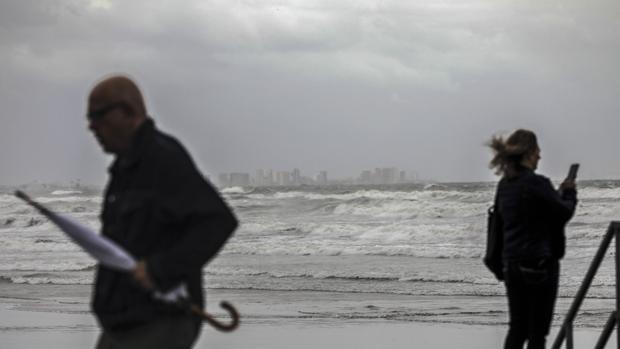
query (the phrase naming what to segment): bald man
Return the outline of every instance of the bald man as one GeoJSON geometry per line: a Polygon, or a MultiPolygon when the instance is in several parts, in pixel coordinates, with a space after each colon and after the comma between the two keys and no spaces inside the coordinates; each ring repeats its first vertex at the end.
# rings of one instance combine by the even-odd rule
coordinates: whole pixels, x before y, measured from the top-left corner
{"type": "Polygon", "coordinates": [[[97,84],[89,95],[87,116],[90,129],[105,152],[113,155],[115,159],[109,170],[110,178],[105,192],[102,214],[102,234],[118,243],[140,261],[132,274],[116,271],[100,265],[97,269],[92,307],[103,330],[97,344],[97,349],[146,348],[191,348],[200,333],[200,320],[173,306],[153,300],[151,290],[167,291],[182,283],[186,283],[191,303],[204,307],[202,280],[202,268],[220,249],[236,228],[237,222],[231,211],[213,188],[198,171],[188,153],[176,139],[159,131],[148,114],[140,90],[132,80],[123,76],[113,76],[97,84]]]}

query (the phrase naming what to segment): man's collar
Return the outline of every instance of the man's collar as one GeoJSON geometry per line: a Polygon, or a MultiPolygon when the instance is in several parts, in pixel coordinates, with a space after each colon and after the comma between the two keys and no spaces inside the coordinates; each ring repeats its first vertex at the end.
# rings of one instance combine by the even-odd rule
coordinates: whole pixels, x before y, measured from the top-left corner
{"type": "Polygon", "coordinates": [[[145,149],[147,141],[153,133],[156,125],[152,119],[147,117],[135,132],[131,142],[130,148],[124,154],[117,156],[115,160],[112,164],[109,169],[110,172],[114,172],[118,170],[124,170],[129,168],[138,163],[145,149]]]}

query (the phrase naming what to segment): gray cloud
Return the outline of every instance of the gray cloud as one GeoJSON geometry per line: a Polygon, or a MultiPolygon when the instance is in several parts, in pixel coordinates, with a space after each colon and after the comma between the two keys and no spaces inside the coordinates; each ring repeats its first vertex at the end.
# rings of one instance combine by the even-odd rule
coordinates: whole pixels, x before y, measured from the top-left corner
{"type": "Polygon", "coordinates": [[[620,177],[620,165],[613,156],[620,143],[614,132],[619,127],[617,97],[620,81],[616,66],[620,58],[620,6],[612,1],[462,1],[457,3],[429,1],[108,1],[7,1],[0,6],[0,102],[1,106],[0,157],[3,161],[0,183],[80,179],[100,183],[105,177],[106,159],[88,133],[83,116],[87,91],[98,78],[112,72],[125,72],[135,77],[144,90],[151,113],[162,128],[180,137],[206,172],[249,171],[261,167],[280,169],[299,167],[309,173],[325,169],[335,176],[356,175],[361,169],[379,166],[396,166],[441,180],[481,180],[493,178],[485,166],[490,156],[482,144],[494,133],[525,126],[539,133],[543,149],[542,172],[561,177],[571,161],[581,161],[586,178],[620,177]]]}

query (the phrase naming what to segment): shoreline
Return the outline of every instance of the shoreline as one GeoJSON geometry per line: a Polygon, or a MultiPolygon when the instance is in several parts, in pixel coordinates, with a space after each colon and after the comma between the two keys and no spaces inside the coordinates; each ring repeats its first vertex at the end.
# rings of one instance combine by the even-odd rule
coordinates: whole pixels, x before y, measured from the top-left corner
{"type": "MultiPolygon", "coordinates": [[[[488,349],[501,348],[506,330],[505,326],[486,326],[474,325],[409,323],[388,321],[363,321],[332,323],[306,319],[284,324],[278,324],[243,322],[238,330],[232,333],[221,333],[205,325],[195,347],[200,349],[217,348],[285,349],[292,348],[304,349],[325,348],[387,349],[414,348],[440,349],[457,347],[461,349],[488,349]]],[[[0,342],[5,349],[30,348],[58,347],[67,348],[93,348],[99,334],[99,330],[91,314],[42,313],[33,311],[12,310],[5,304],[0,304],[0,323],[5,324],[8,318],[15,325],[10,328],[3,327],[0,333],[0,342]]],[[[575,329],[575,347],[592,347],[598,338],[598,332],[591,329],[575,329]]],[[[557,331],[556,326],[547,340],[552,343],[557,331]]],[[[607,347],[613,347],[615,340],[613,335],[607,347]]]]}
{"type": "MultiPolygon", "coordinates": [[[[353,299],[332,294],[311,294],[307,292],[281,292],[208,289],[209,301],[208,310],[217,317],[227,322],[224,312],[217,304],[225,299],[236,305],[243,316],[240,328],[232,333],[218,332],[205,325],[195,348],[228,348],[279,349],[292,348],[307,349],[319,347],[330,349],[342,348],[371,349],[423,348],[434,349],[453,347],[464,349],[488,349],[501,347],[507,328],[504,321],[493,324],[469,324],[454,322],[422,322],[402,319],[398,317],[374,318],[364,318],[363,314],[355,318],[341,318],[338,313],[326,313],[327,308],[340,309],[361,303],[374,305],[368,309],[372,311],[406,299],[419,306],[434,302],[432,297],[386,297],[380,294],[358,295],[353,299]]],[[[0,290],[0,342],[3,348],[37,348],[46,347],[53,343],[54,347],[73,348],[93,348],[99,333],[99,328],[94,317],[88,309],[90,285],[17,285],[7,288],[5,283],[0,290]]],[[[603,328],[579,327],[575,329],[575,347],[593,347],[603,328]]],[[[555,322],[547,341],[552,343],[558,330],[559,321],[555,322]]],[[[614,335],[608,346],[615,342],[614,335]]],[[[494,301],[504,301],[502,296],[494,301]]]]}

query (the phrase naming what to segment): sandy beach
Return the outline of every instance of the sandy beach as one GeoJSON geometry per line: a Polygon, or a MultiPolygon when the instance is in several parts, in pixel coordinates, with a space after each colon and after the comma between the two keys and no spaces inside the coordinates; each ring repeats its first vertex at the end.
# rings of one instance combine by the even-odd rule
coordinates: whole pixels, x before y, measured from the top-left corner
{"type": "MultiPolygon", "coordinates": [[[[303,315],[321,312],[327,307],[350,306],[337,299],[329,300],[334,294],[319,292],[312,293],[235,290],[209,290],[209,310],[220,317],[224,315],[216,306],[216,300],[226,299],[236,304],[243,316],[241,327],[235,332],[229,334],[218,332],[205,326],[196,348],[253,348],[257,349],[300,348],[356,348],[360,349],[435,348],[489,349],[501,347],[505,330],[505,324],[489,325],[469,325],[454,323],[443,323],[408,321],[393,319],[348,319],[325,316],[303,315]]],[[[0,342],[3,348],[43,348],[51,346],[61,348],[92,348],[100,331],[88,309],[89,286],[27,285],[5,285],[0,290],[0,342]],[[57,295],[51,298],[43,296],[50,293],[57,295]]],[[[576,331],[576,347],[593,347],[598,335],[598,328],[581,328],[576,331]]],[[[361,295],[361,301],[372,303],[377,307],[385,306],[393,300],[386,300],[382,303],[376,298],[380,295],[361,295]]],[[[554,327],[550,342],[558,328],[554,327]]]]}
{"type": "MultiPolygon", "coordinates": [[[[227,334],[205,327],[195,348],[247,348],[262,349],[297,348],[301,349],[328,348],[386,349],[417,348],[438,349],[442,348],[485,349],[498,348],[502,346],[505,328],[501,326],[462,325],[409,323],[386,321],[365,321],[333,323],[326,323],[314,320],[303,320],[285,324],[270,324],[247,321],[234,333],[227,334]]],[[[98,334],[98,329],[93,317],[89,314],[62,314],[12,310],[5,302],[0,308],[0,315],[2,326],[0,333],[0,342],[3,348],[45,348],[51,346],[61,348],[93,348],[98,334]]],[[[592,347],[596,341],[598,334],[594,329],[577,329],[575,336],[576,347],[592,347]]],[[[612,337],[608,347],[614,347],[615,343],[612,337]]],[[[558,330],[554,326],[553,333],[558,330]]]]}

